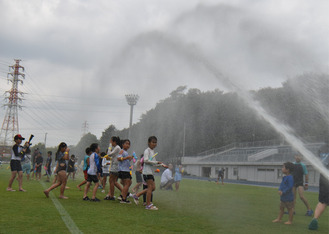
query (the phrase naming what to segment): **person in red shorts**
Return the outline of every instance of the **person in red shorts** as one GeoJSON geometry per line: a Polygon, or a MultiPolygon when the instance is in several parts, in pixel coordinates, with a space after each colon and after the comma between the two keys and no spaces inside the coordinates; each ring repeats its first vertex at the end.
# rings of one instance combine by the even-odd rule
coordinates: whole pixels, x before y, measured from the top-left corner
{"type": "Polygon", "coordinates": [[[87,176],[88,165],[87,160],[90,156],[92,153],[89,147],[87,148],[86,148],[85,152],[86,154],[84,158],[84,164],[83,168],[84,178],[85,180],[78,185],[77,184],[77,188],[81,191],[81,186],[85,185],[87,182],[88,174],[87,176]]]}

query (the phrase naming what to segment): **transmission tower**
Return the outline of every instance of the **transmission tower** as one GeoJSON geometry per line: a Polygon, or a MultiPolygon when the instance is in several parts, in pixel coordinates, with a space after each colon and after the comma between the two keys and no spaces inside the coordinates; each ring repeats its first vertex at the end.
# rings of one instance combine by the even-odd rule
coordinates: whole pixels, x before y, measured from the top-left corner
{"type": "Polygon", "coordinates": [[[0,134],[0,144],[7,146],[12,143],[14,136],[19,133],[18,112],[18,108],[20,109],[23,107],[19,104],[22,103],[22,98],[24,93],[18,90],[18,85],[19,83],[23,84],[23,79],[25,79],[25,74],[21,73],[21,69],[24,73],[24,68],[19,64],[21,60],[15,58],[15,65],[9,66],[10,72],[7,76],[7,80],[13,84],[11,90],[5,92],[6,97],[4,99],[8,102],[4,106],[6,109],[6,113],[3,122],[0,134]]]}
{"type": "Polygon", "coordinates": [[[88,133],[89,125],[87,121],[84,121],[82,125],[82,129],[83,135],[82,136],[86,135],[88,133]]]}

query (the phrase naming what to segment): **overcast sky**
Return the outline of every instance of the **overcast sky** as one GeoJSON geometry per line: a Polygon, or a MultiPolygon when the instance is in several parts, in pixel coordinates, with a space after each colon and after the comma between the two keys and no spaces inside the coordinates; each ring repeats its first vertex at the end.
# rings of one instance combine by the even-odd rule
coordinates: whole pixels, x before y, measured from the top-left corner
{"type": "MultiPolygon", "coordinates": [[[[20,132],[27,137],[32,132],[36,137],[35,142],[43,142],[45,133],[48,132],[47,145],[55,146],[62,141],[76,145],[82,134],[82,123],[88,121],[89,131],[99,137],[104,129],[113,123],[119,130],[129,125],[129,107],[126,103],[124,95],[130,93],[139,94],[140,100],[135,108],[134,123],[138,122],[141,114],[154,107],[158,101],[167,97],[172,90],[181,85],[203,90],[224,89],[223,83],[211,74],[200,62],[205,59],[213,65],[226,77],[248,89],[258,89],[262,87],[278,87],[285,79],[307,72],[328,72],[329,50],[329,16],[329,2],[325,0],[310,1],[306,0],[247,0],[243,1],[225,0],[221,1],[169,0],[125,0],[120,1],[104,0],[91,1],[81,0],[61,0],[53,1],[31,0],[0,0],[0,94],[11,88],[6,79],[8,66],[14,64],[13,59],[22,59],[21,65],[25,67],[26,79],[20,89],[25,92],[23,108],[19,113],[20,132]]],[[[1,124],[6,110],[1,108],[0,118],[1,124]]],[[[0,104],[6,104],[1,97],[0,104]]]]}

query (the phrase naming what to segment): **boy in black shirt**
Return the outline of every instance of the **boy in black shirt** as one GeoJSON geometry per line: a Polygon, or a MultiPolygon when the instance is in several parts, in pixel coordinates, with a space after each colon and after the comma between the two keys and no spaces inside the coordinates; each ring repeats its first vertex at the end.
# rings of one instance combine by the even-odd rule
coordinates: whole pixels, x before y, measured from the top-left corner
{"type": "Polygon", "coordinates": [[[11,170],[11,177],[8,184],[7,191],[16,191],[12,189],[12,185],[14,180],[18,172],[19,191],[21,191],[25,192],[26,190],[23,189],[22,186],[23,173],[21,165],[21,160],[24,156],[26,151],[29,146],[28,142],[25,143],[24,147],[21,146],[22,140],[26,140],[19,134],[14,137],[15,145],[12,147],[11,156],[10,166],[11,170]]]}

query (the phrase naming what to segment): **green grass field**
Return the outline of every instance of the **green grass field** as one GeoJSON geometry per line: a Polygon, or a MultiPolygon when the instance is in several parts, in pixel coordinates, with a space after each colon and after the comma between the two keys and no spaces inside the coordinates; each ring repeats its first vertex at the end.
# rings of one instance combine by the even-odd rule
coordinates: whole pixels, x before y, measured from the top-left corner
{"type": "MultiPolygon", "coordinates": [[[[278,216],[279,198],[277,194],[277,189],[233,184],[218,185],[214,182],[191,180],[186,179],[182,181],[180,192],[157,190],[154,194],[154,203],[160,209],[156,211],[147,211],[141,204],[137,207],[134,203],[129,205],[116,202],[103,200],[104,194],[99,191],[97,196],[103,201],[96,203],[82,201],[82,193],[76,189],[76,184],[81,182],[83,177],[79,176],[76,181],[69,180],[68,184],[69,188],[64,194],[70,198],[66,200],[60,200],[60,202],[82,232],[87,233],[181,233],[329,233],[329,208],[319,220],[319,231],[308,231],[307,227],[312,218],[304,216],[306,210],[303,204],[298,199],[293,225],[289,226],[270,222],[278,216]]],[[[0,233],[34,233],[38,232],[59,233],[70,233],[51,199],[45,198],[42,185],[37,181],[31,181],[27,182],[25,177],[23,185],[27,192],[6,192],[10,174],[5,165],[0,170],[0,192],[1,198],[0,233]]],[[[317,203],[317,193],[306,192],[306,196],[313,208],[317,203]]],[[[52,192],[58,197],[59,188],[52,192]]],[[[18,189],[16,180],[12,188],[18,189]]],[[[50,182],[45,184],[50,187],[50,182]]],[[[283,220],[287,220],[286,214],[283,220]]]]}

